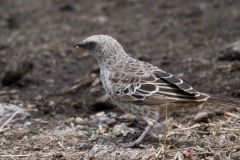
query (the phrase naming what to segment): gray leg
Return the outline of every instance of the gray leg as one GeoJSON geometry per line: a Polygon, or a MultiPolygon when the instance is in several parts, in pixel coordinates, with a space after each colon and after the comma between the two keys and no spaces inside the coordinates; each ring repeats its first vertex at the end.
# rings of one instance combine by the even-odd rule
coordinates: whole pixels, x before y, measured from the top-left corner
{"type": "Polygon", "coordinates": [[[150,124],[149,123],[145,130],[138,139],[133,142],[121,145],[123,147],[130,148],[138,146],[140,143],[148,133],[154,126],[155,122],[154,122],[150,124]]]}

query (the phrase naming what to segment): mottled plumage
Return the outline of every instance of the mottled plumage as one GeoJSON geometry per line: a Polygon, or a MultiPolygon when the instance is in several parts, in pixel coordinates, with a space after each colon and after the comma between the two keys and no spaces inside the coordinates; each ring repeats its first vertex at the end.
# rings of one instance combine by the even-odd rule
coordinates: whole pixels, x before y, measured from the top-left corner
{"type": "Polygon", "coordinates": [[[188,107],[195,107],[209,99],[209,95],[196,91],[189,85],[179,78],[158,68],[158,67],[152,65],[138,60],[131,57],[126,54],[122,46],[112,37],[105,35],[94,35],[81,42],[76,43],[74,46],[88,49],[90,53],[94,55],[99,63],[102,83],[106,92],[114,103],[119,107],[128,112],[144,118],[149,125],[146,130],[139,139],[130,145],[128,146],[133,146],[139,143],[150,129],[151,129],[156,121],[158,121],[159,117],[167,105],[169,111],[177,110],[188,107]]]}

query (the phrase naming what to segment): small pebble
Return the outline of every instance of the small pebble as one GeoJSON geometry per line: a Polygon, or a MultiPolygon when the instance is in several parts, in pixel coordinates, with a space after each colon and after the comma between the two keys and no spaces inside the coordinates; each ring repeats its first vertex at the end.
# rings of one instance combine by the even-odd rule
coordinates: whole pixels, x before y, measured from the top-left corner
{"type": "Polygon", "coordinates": [[[87,133],[86,131],[80,131],[82,130],[78,131],[77,132],[77,136],[80,137],[85,137],[87,133]]]}
{"type": "Polygon", "coordinates": [[[211,158],[214,160],[228,160],[227,156],[226,155],[223,151],[217,153],[211,158]]]}
{"type": "Polygon", "coordinates": [[[113,132],[118,135],[122,135],[121,134],[124,136],[126,136],[130,133],[132,133],[136,131],[132,128],[127,127],[125,124],[121,124],[119,125],[115,125],[113,129],[113,132]]]}
{"type": "Polygon", "coordinates": [[[107,117],[105,113],[106,112],[98,112],[96,115],[96,117],[100,118],[103,117],[107,117]]]}
{"type": "Polygon", "coordinates": [[[208,112],[199,112],[194,118],[194,122],[197,123],[208,123],[210,119],[210,116],[208,112]]]}
{"type": "Polygon", "coordinates": [[[239,62],[240,58],[240,41],[236,41],[236,42],[230,45],[223,50],[222,49],[220,56],[219,54],[218,60],[223,61],[233,61],[238,60],[239,62]]]}
{"type": "Polygon", "coordinates": [[[237,136],[232,134],[227,138],[231,141],[233,141],[237,140],[237,136]]]}
{"type": "Polygon", "coordinates": [[[117,116],[117,114],[113,112],[109,112],[107,115],[112,118],[116,118],[117,116]]]}
{"type": "Polygon", "coordinates": [[[95,134],[91,135],[91,137],[89,139],[89,141],[93,142],[98,140],[99,137],[95,134]]]}
{"type": "Polygon", "coordinates": [[[75,122],[80,125],[85,125],[86,123],[86,122],[83,118],[79,117],[76,117],[75,122]]]}
{"type": "Polygon", "coordinates": [[[53,101],[48,101],[47,105],[50,107],[53,107],[57,104],[53,101]]]}
{"type": "Polygon", "coordinates": [[[92,145],[88,143],[80,143],[78,147],[78,149],[83,150],[91,149],[92,147],[92,145]]]}
{"type": "Polygon", "coordinates": [[[101,125],[99,125],[99,133],[103,134],[108,132],[109,128],[107,125],[103,124],[101,125]]]}
{"type": "Polygon", "coordinates": [[[25,126],[29,126],[33,123],[29,121],[25,121],[24,124],[25,126]]]}

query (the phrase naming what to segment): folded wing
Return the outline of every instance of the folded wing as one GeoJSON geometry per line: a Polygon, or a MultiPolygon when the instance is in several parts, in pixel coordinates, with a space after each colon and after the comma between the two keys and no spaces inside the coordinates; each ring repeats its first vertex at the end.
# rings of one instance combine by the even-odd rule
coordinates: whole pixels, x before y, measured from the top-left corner
{"type": "Polygon", "coordinates": [[[195,101],[207,101],[208,95],[199,92],[195,90],[189,85],[179,78],[173,75],[168,73],[161,70],[156,70],[147,74],[142,72],[142,74],[125,73],[125,72],[121,73],[117,73],[113,75],[110,80],[114,86],[115,86],[113,90],[115,97],[119,100],[123,102],[129,102],[141,104],[156,105],[167,103],[173,103],[195,101]]]}

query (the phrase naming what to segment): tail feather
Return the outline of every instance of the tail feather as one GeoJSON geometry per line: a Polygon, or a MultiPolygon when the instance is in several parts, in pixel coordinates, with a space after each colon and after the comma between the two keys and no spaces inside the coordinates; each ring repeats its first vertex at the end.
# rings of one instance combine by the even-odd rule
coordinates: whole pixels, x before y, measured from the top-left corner
{"type": "Polygon", "coordinates": [[[207,99],[207,103],[216,104],[227,106],[229,106],[240,107],[240,99],[227,97],[219,96],[211,96],[207,99]]]}

